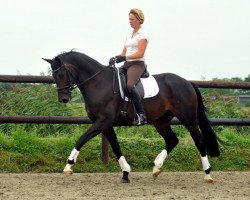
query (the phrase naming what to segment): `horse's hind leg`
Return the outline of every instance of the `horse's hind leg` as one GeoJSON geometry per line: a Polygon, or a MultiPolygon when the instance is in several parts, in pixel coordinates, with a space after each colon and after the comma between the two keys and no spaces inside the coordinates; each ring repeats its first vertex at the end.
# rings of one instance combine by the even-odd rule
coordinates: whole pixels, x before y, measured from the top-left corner
{"type": "Polygon", "coordinates": [[[204,178],[205,181],[209,183],[213,183],[213,180],[210,175],[211,167],[209,162],[208,159],[206,152],[206,148],[204,139],[199,129],[197,124],[196,123],[192,125],[191,126],[187,125],[186,126],[188,130],[189,130],[194,141],[196,146],[200,153],[203,169],[206,174],[204,178]]]}
{"type": "Polygon", "coordinates": [[[166,146],[156,158],[154,161],[155,167],[154,165],[153,172],[153,177],[156,178],[161,172],[161,168],[164,162],[168,155],[174,148],[178,143],[179,141],[172,129],[171,130],[170,123],[171,119],[169,118],[163,118],[165,119],[160,119],[154,123],[154,125],[159,134],[164,138],[166,146]]]}
{"type": "Polygon", "coordinates": [[[130,170],[131,172],[131,168],[130,166],[127,162],[125,158],[122,154],[119,143],[118,142],[115,131],[114,131],[113,127],[103,131],[103,133],[104,135],[109,142],[115,155],[118,160],[120,166],[123,172],[122,182],[124,183],[128,183],[130,182],[128,177],[130,170]]]}

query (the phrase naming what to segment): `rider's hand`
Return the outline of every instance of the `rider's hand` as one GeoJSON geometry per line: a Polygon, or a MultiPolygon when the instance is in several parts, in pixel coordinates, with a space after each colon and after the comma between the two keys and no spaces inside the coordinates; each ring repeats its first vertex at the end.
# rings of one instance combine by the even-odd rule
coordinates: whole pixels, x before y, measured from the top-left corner
{"type": "Polygon", "coordinates": [[[115,57],[115,59],[116,63],[120,63],[121,62],[126,61],[126,56],[123,56],[119,55],[115,57]]]}
{"type": "Polygon", "coordinates": [[[113,66],[115,63],[115,57],[111,57],[109,61],[109,66],[113,66]]]}

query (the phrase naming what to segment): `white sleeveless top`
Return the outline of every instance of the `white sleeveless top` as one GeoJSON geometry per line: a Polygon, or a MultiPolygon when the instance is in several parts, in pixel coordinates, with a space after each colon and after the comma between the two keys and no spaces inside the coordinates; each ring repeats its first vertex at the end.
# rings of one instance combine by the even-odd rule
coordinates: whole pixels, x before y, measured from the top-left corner
{"type": "MultiPolygon", "coordinates": [[[[138,48],[139,40],[144,39],[146,39],[148,44],[149,40],[148,39],[148,35],[147,33],[143,27],[142,27],[137,31],[136,36],[135,34],[133,38],[131,32],[127,37],[125,43],[126,52],[126,56],[132,55],[133,54],[138,51],[138,48]]],[[[145,60],[144,56],[143,58],[135,59],[129,59],[126,61],[145,61],[145,60]]]]}

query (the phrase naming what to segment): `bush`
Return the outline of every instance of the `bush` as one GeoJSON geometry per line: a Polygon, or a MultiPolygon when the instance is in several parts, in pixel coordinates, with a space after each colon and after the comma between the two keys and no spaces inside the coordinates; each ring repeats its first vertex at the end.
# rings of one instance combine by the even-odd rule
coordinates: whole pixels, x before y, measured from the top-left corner
{"type": "MultiPolygon", "coordinates": [[[[14,85],[11,90],[3,90],[0,95],[1,110],[0,111],[2,116],[10,116],[23,115],[28,116],[32,115],[37,116],[73,116],[82,114],[84,110],[83,104],[81,104],[81,109],[79,109],[80,105],[78,104],[63,104],[58,102],[56,89],[53,85],[43,84],[38,84],[26,85],[28,84],[19,86],[14,85]]],[[[16,127],[22,127],[23,130],[28,133],[34,133],[43,136],[47,135],[64,134],[69,134],[80,131],[79,129],[83,125],[73,125],[51,124],[24,124],[20,125],[12,124],[1,124],[0,127],[1,131],[7,134],[11,134],[16,127]]]]}

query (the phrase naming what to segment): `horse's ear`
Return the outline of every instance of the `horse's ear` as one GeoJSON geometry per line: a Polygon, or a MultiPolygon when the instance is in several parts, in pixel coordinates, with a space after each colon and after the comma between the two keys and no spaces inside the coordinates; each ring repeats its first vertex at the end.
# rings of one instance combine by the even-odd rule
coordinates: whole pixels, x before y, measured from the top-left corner
{"type": "Polygon", "coordinates": [[[51,64],[52,64],[52,60],[50,59],[42,58],[42,59],[51,64]]]}
{"type": "Polygon", "coordinates": [[[61,60],[58,56],[54,58],[56,59],[55,60],[57,64],[61,65],[61,60]]]}

